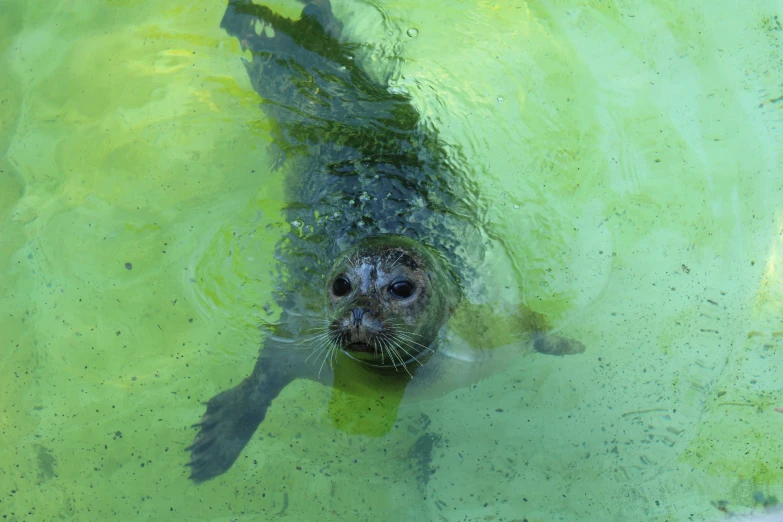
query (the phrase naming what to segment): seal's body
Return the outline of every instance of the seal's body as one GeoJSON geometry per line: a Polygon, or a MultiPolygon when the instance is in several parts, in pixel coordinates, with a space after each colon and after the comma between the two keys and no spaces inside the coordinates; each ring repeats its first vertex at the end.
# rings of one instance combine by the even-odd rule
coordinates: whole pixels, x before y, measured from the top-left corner
{"type": "MultiPolygon", "coordinates": [[[[480,220],[469,202],[476,198],[472,182],[457,168],[459,153],[440,142],[434,130],[424,127],[408,96],[375,81],[358,65],[350,45],[340,42],[341,23],[333,17],[329,0],[307,1],[299,21],[292,21],[247,0],[230,0],[221,26],[253,55],[245,64],[254,89],[262,96],[263,108],[276,127],[275,139],[286,174],[288,206],[285,214],[293,229],[277,246],[277,257],[285,274],[279,305],[283,311],[278,326],[266,337],[253,373],[239,385],[212,398],[191,447],[191,479],[200,483],[229,469],[262,421],[271,402],[292,379],[307,378],[356,394],[368,388],[404,389],[413,379],[425,380],[435,375],[437,336],[462,299],[464,282],[473,280],[484,251],[480,220]]],[[[581,344],[540,334],[533,341],[538,351],[560,354],[583,351],[581,344]]]]}

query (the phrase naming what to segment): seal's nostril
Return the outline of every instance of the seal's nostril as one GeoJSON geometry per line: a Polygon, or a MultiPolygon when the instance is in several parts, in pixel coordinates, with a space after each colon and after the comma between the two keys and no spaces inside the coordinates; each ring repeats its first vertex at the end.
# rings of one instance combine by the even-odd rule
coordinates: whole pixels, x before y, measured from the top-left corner
{"type": "Polygon", "coordinates": [[[352,317],[353,325],[355,326],[359,326],[366,311],[362,308],[354,308],[352,312],[352,317]]]}

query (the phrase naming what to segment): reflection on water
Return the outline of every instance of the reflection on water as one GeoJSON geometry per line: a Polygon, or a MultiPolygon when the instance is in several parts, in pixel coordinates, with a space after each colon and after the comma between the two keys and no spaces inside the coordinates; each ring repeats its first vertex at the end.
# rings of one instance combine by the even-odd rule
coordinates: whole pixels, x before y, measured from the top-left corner
{"type": "MultiPolygon", "coordinates": [[[[384,437],[355,436],[331,427],[328,389],[302,382],[287,389],[231,473],[196,490],[180,466],[202,400],[233,383],[254,363],[259,336],[255,325],[276,323],[274,243],[291,228],[284,216],[285,177],[266,152],[274,132],[238,59],[242,51],[218,26],[224,7],[139,1],[57,6],[6,2],[0,39],[6,81],[0,84],[0,257],[4,340],[2,394],[3,467],[0,482],[8,493],[0,508],[9,519],[99,516],[128,519],[160,516],[161,511],[196,519],[284,516],[335,519],[453,518],[672,520],[719,519],[727,512],[762,511],[769,498],[782,498],[779,461],[781,321],[780,106],[781,49],[775,2],[742,5],[580,3],[404,5],[388,1],[381,11],[359,1],[334,1],[335,11],[373,71],[399,68],[391,89],[409,93],[422,119],[465,157],[474,185],[468,200],[492,233],[479,272],[490,277],[485,303],[505,303],[507,314],[522,300],[588,346],[586,354],[566,359],[532,355],[512,360],[473,387],[405,406],[393,431],[384,437]],[[504,287],[505,280],[522,282],[523,293],[504,287]]],[[[288,16],[296,16],[300,4],[278,6],[288,16]]]]}

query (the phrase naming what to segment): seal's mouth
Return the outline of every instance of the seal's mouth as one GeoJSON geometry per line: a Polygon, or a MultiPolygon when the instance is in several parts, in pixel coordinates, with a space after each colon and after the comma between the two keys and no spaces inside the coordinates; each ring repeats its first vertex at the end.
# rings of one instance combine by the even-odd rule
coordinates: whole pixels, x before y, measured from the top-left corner
{"type": "Polygon", "coordinates": [[[373,347],[365,343],[361,342],[357,342],[347,345],[345,348],[346,351],[354,352],[367,353],[372,353],[375,351],[373,347]]]}

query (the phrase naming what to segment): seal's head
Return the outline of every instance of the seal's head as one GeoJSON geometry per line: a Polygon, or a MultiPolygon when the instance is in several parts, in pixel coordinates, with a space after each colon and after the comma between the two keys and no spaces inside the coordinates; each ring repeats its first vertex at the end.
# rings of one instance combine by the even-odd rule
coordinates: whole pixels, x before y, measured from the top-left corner
{"type": "Polygon", "coordinates": [[[347,356],[372,366],[402,366],[426,356],[440,328],[447,321],[460,299],[460,287],[449,266],[437,251],[411,238],[393,235],[385,235],[362,240],[344,253],[336,262],[327,279],[328,325],[329,337],[347,356]]]}

